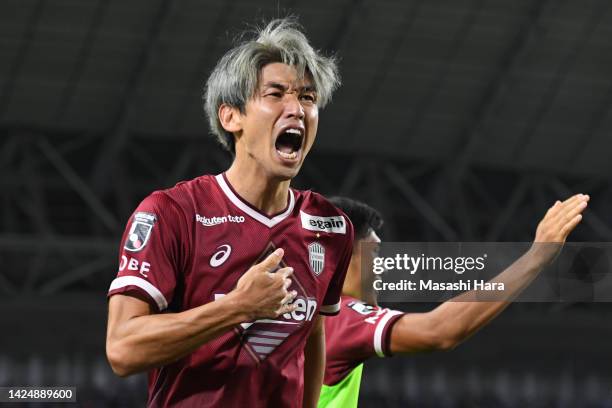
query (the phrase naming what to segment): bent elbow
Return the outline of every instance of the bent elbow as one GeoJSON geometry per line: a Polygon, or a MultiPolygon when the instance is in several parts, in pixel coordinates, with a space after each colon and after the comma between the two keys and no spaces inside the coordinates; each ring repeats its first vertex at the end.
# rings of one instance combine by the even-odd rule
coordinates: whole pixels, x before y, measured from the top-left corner
{"type": "Polygon", "coordinates": [[[452,351],[467,338],[467,333],[464,327],[456,322],[453,321],[446,318],[441,318],[436,315],[436,318],[432,320],[431,330],[429,331],[432,348],[437,351],[452,351]]]}
{"type": "Polygon", "coordinates": [[[436,340],[436,349],[440,351],[449,351],[453,350],[463,342],[468,336],[466,332],[459,327],[455,326],[440,326],[435,336],[436,340]]]}
{"type": "Polygon", "coordinates": [[[133,367],[130,367],[129,361],[127,355],[129,354],[119,346],[112,344],[107,344],[106,351],[107,359],[109,363],[114,374],[122,378],[124,378],[136,372],[133,367]]]}
{"type": "Polygon", "coordinates": [[[451,351],[455,349],[455,348],[462,342],[455,338],[442,338],[436,342],[434,348],[439,351],[451,351]]]}

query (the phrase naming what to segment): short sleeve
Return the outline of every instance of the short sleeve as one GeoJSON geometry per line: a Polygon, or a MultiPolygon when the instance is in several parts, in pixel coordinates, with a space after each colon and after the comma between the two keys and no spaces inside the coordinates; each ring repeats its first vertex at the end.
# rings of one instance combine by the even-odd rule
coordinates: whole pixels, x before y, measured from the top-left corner
{"type": "Polygon", "coordinates": [[[326,294],[324,298],[323,304],[320,309],[320,314],[332,316],[336,315],[340,310],[341,299],[340,298],[342,289],[349,264],[352,256],[353,242],[353,226],[347,216],[342,216],[346,219],[347,229],[346,238],[339,261],[334,274],[328,286],[326,294]]]}
{"type": "Polygon", "coordinates": [[[176,203],[162,192],[155,192],[143,200],[129,219],[122,238],[119,255],[117,276],[111,283],[108,293],[108,297],[118,294],[130,295],[144,300],[151,304],[156,310],[161,311],[165,310],[173,299],[178,275],[185,265],[184,231],[185,220],[182,212],[176,203]]]}
{"type": "Polygon", "coordinates": [[[351,336],[351,347],[355,355],[362,359],[365,359],[375,355],[379,357],[386,357],[391,355],[390,350],[390,341],[392,328],[394,324],[404,313],[396,310],[370,305],[361,301],[356,300],[346,304],[346,310],[344,310],[346,323],[344,336],[351,336]]]}
{"type": "Polygon", "coordinates": [[[393,325],[405,314],[402,312],[384,308],[386,309],[379,309],[382,313],[379,318],[374,330],[372,339],[373,351],[379,357],[387,357],[391,356],[391,351],[390,344],[392,329],[393,325]]]}
{"type": "Polygon", "coordinates": [[[325,319],[326,335],[326,366],[324,384],[329,385],[336,384],[347,376],[353,369],[366,360],[374,356],[387,357],[391,355],[390,346],[391,335],[393,326],[404,314],[403,312],[371,305],[357,299],[345,297],[339,315],[330,319],[325,319]]]}

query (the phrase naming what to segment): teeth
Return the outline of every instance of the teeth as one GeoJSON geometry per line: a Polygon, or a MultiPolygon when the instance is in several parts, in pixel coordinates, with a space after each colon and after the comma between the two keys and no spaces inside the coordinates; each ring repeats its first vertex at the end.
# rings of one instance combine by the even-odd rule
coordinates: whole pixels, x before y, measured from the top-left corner
{"type": "Polygon", "coordinates": [[[291,128],[289,129],[288,129],[284,132],[289,133],[296,134],[301,135],[301,134],[300,130],[291,128]]]}
{"type": "Polygon", "coordinates": [[[277,150],[277,151],[282,158],[289,159],[293,159],[297,158],[297,152],[286,153],[279,150],[277,150]]]}

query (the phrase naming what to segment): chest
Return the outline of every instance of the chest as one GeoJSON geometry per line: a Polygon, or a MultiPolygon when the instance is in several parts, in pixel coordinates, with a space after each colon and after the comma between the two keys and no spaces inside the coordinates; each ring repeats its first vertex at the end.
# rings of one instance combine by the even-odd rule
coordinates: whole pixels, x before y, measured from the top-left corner
{"type": "Polygon", "coordinates": [[[221,295],[229,293],[243,274],[254,265],[262,261],[266,256],[277,248],[283,248],[285,253],[280,267],[291,266],[294,270],[290,290],[297,290],[299,299],[304,301],[304,318],[312,317],[312,304],[320,304],[338,263],[338,251],[334,251],[334,237],[302,228],[299,217],[289,217],[274,227],[269,227],[238,213],[228,213],[213,217],[196,214],[192,232],[192,262],[189,269],[185,274],[185,288],[184,307],[192,307],[209,302],[221,295]]]}

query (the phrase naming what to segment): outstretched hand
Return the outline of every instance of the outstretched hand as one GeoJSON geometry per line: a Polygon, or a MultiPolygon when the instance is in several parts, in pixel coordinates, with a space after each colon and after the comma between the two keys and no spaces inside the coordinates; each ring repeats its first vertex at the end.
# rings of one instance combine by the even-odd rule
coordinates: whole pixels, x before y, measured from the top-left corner
{"type": "Polygon", "coordinates": [[[562,202],[558,200],[546,213],[544,217],[537,226],[534,242],[531,249],[542,256],[542,261],[545,263],[552,261],[560,251],[568,236],[582,220],[582,214],[587,207],[590,196],[583,194],[577,194],[562,202]]]}

